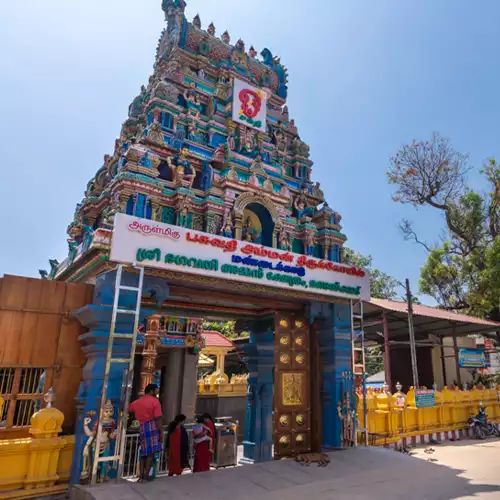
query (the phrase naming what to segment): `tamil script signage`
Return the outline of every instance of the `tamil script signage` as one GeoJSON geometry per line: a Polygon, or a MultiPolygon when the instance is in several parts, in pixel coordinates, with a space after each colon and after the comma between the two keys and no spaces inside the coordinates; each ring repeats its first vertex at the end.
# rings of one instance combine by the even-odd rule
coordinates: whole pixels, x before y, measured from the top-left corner
{"type": "Polygon", "coordinates": [[[458,359],[460,368],[484,368],[486,365],[486,360],[484,350],[478,349],[472,349],[460,348],[458,351],[458,359]]]}
{"type": "Polygon", "coordinates": [[[239,241],[188,229],[121,214],[117,214],[115,218],[111,249],[110,260],[121,263],[130,264],[134,263],[148,267],[170,270],[190,274],[216,277],[234,281],[265,285],[277,288],[296,289],[306,293],[328,295],[337,297],[370,300],[370,285],[368,273],[361,269],[294,253],[265,247],[245,241],[239,241]]]}
{"type": "Polygon", "coordinates": [[[415,390],[415,404],[417,408],[431,408],[435,406],[435,396],[433,390],[415,390]]]}
{"type": "Polygon", "coordinates": [[[238,79],[234,79],[233,100],[233,121],[249,126],[264,132],[266,131],[267,101],[267,95],[263,90],[248,84],[238,79]]]}

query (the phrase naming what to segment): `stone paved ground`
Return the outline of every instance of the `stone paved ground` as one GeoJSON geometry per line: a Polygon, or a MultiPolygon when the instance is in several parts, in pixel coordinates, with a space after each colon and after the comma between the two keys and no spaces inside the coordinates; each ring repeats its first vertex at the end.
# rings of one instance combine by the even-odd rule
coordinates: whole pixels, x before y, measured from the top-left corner
{"type": "Polygon", "coordinates": [[[500,499],[500,441],[487,441],[479,444],[471,441],[465,441],[450,445],[434,446],[434,453],[426,454],[423,449],[418,451],[416,457],[380,448],[358,449],[331,453],[331,464],[327,468],[305,467],[288,460],[172,478],[164,478],[148,484],[110,484],[90,490],[72,491],[72,498],[76,500],[151,500],[155,499],[170,500],[196,499],[211,500],[334,500],[378,499],[389,500],[405,499],[409,500],[500,499]],[[438,462],[430,462],[429,458],[438,462]]]}

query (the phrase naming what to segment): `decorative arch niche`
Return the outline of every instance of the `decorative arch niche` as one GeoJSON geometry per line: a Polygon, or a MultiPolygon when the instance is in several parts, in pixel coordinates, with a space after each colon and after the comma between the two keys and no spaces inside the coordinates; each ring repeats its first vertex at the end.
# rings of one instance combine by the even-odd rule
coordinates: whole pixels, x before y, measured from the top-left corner
{"type": "Polygon", "coordinates": [[[238,197],[234,204],[235,226],[235,238],[241,240],[247,235],[245,227],[250,219],[254,232],[251,237],[250,241],[270,247],[276,247],[275,223],[277,218],[277,212],[276,208],[270,199],[264,197],[253,193],[244,193],[238,197]]]}

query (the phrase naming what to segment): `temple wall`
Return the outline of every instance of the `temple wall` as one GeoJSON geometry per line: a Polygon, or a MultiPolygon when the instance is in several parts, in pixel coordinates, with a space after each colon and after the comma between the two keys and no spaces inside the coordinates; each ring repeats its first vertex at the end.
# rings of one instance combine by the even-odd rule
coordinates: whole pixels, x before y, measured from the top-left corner
{"type": "Polygon", "coordinates": [[[40,406],[43,396],[52,385],[59,397],[58,406],[65,416],[64,432],[73,432],[76,413],[74,401],[82,375],[82,369],[85,359],[78,338],[85,331],[79,321],[70,316],[72,311],[91,302],[93,287],[88,285],[76,285],[60,282],[6,275],[0,279],[0,330],[1,334],[0,353],[1,392],[6,402],[4,414],[5,425],[0,431],[0,438],[6,438],[27,435],[30,415],[40,406]],[[19,392],[30,397],[28,401],[14,400],[19,392]]]}

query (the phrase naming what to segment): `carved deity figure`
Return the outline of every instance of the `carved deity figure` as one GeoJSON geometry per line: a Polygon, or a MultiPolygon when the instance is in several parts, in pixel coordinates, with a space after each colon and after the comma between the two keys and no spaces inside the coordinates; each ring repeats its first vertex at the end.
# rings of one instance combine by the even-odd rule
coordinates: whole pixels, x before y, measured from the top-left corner
{"type": "Polygon", "coordinates": [[[193,183],[196,176],[196,172],[188,159],[189,150],[187,148],[183,147],[179,155],[167,158],[167,162],[172,171],[173,177],[175,183],[180,182],[183,184],[187,184],[191,189],[193,183]]]}
{"type": "Polygon", "coordinates": [[[231,51],[231,62],[238,65],[247,66],[247,55],[245,52],[245,45],[243,41],[239,39],[231,51]]]}
{"type": "Polygon", "coordinates": [[[70,262],[73,262],[76,256],[76,255],[78,244],[73,238],[71,238],[67,240],[68,244],[68,257],[70,262]]]}
{"type": "Polygon", "coordinates": [[[224,163],[226,160],[226,145],[222,143],[217,146],[217,147],[214,153],[214,161],[221,163],[224,163]]]}
{"type": "Polygon", "coordinates": [[[315,182],[317,183],[312,187],[312,196],[316,197],[317,198],[322,199],[324,198],[324,194],[320,187],[320,183],[319,182],[315,182]]]}
{"type": "Polygon", "coordinates": [[[222,101],[227,101],[227,100],[229,96],[229,88],[228,79],[225,75],[221,75],[218,79],[218,80],[216,84],[216,88],[214,94],[214,96],[222,101]]]}
{"type": "Polygon", "coordinates": [[[305,247],[305,251],[306,255],[311,256],[315,255],[314,254],[314,237],[312,233],[307,233],[305,237],[304,245],[305,247]]]}
{"type": "Polygon", "coordinates": [[[226,237],[227,238],[233,238],[233,223],[231,215],[229,209],[226,209],[222,226],[222,236],[226,237]]]}
{"type": "Polygon", "coordinates": [[[83,241],[82,251],[84,252],[89,249],[91,244],[93,240],[94,233],[94,229],[90,226],[84,223],[82,225],[82,243],[83,241]]]}
{"type": "Polygon", "coordinates": [[[239,132],[239,136],[240,152],[246,156],[253,158],[255,158],[259,152],[259,148],[257,140],[257,135],[252,129],[241,127],[239,132]]]}
{"type": "Polygon", "coordinates": [[[279,237],[279,246],[280,250],[289,251],[291,251],[292,247],[289,237],[288,233],[284,227],[280,230],[279,237]]]}
{"type": "Polygon", "coordinates": [[[302,190],[301,194],[296,197],[294,202],[294,206],[296,210],[297,215],[297,219],[300,220],[306,215],[309,210],[308,204],[308,200],[306,194],[302,190]]]}
{"type": "Polygon", "coordinates": [[[190,228],[191,216],[190,212],[189,211],[189,203],[190,202],[184,201],[180,207],[178,215],[177,225],[181,227],[190,228]]]}
{"type": "Polygon", "coordinates": [[[186,89],[184,92],[184,97],[186,101],[187,109],[189,113],[197,118],[199,118],[202,108],[202,106],[198,94],[193,90],[196,88],[196,84],[193,81],[190,86],[190,89],[186,89]]]}
{"type": "Polygon", "coordinates": [[[141,86],[141,92],[133,101],[129,108],[129,117],[136,118],[140,116],[144,112],[146,96],[146,90],[145,86],[141,86]]]}
{"type": "MultiPolygon", "coordinates": [[[[114,407],[109,399],[103,407],[103,411],[100,440],[100,448],[96,454],[95,445],[99,428],[98,418],[91,429],[89,425],[95,412],[89,412],[84,420],[84,433],[88,438],[83,451],[83,464],[81,478],[85,479],[91,476],[92,472],[92,464],[96,456],[103,457],[107,457],[111,455],[111,442],[116,439],[117,429],[116,421],[114,419],[114,407]]],[[[98,482],[102,482],[108,479],[108,468],[106,462],[100,462],[97,470],[98,482]]]]}
{"type": "Polygon", "coordinates": [[[286,151],[287,147],[287,139],[286,135],[281,128],[275,128],[273,135],[274,142],[277,152],[278,152],[282,153],[286,151]]]}
{"type": "Polygon", "coordinates": [[[233,227],[232,220],[229,218],[226,222],[226,224],[223,231],[223,236],[227,238],[233,238],[233,227]]]}

